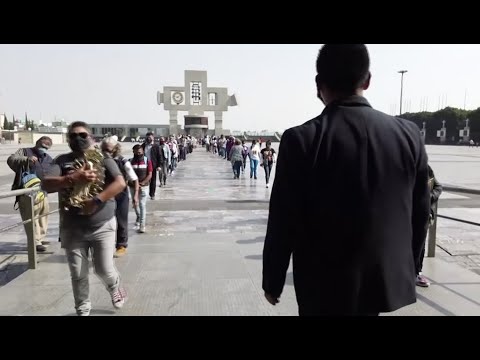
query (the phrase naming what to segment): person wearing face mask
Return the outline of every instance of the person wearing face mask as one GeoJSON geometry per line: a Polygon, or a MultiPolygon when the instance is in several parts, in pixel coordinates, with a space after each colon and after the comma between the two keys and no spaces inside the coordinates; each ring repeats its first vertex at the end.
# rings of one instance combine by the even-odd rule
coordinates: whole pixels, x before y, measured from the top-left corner
{"type": "Polygon", "coordinates": [[[133,157],[130,161],[139,181],[140,190],[139,193],[139,200],[138,204],[134,209],[137,217],[134,230],[136,230],[140,233],[146,233],[146,205],[147,193],[154,169],[151,162],[144,154],[143,148],[138,144],[133,147],[133,157]]]}
{"type": "Polygon", "coordinates": [[[158,170],[160,177],[160,187],[165,186],[166,186],[166,182],[168,173],[168,168],[170,167],[171,163],[171,152],[169,146],[165,143],[165,139],[161,136],[159,143],[160,143],[159,147],[158,166],[157,172],[158,170]]]}
{"type": "MultiPolygon", "coordinates": [[[[42,181],[45,173],[51,165],[53,161],[48,152],[52,145],[51,138],[44,136],[37,140],[34,148],[21,148],[7,159],[7,164],[15,173],[15,178],[12,186],[12,190],[16,190],[22,188],[22,178],[26,172],[36,176],[42,181]]],[[[43,216],[49,213],[49,205],[48,198],[44,192],[40,192],[35,196],[34,217],[40,216],[35,220],[35,234],[36,250],[39,252],[45,252],[49,243],[45,238],[47,232],[48,222],[48,216],[43,216]]],[[[23,195],[16,198],[16,203],[21,214],[22,222],[32,218],[31,201],[31,197],[27,195],[23,195]]],[[[24,226],[28,239],[32,234],[32,223],[24,224],[24,226]]]]}
{"type": "Polygon", "coordinates": [[[60,192],[59,206],[62,218],[60,226],[61,244],[65,250],[67,261],[70,270],[76,313],[80,316],[89,316],[91,309],[91,305],[89,289],[89,255],[91,254],[96,274],[100,277],[110,295],[113,306],[117,309],[122,308],[126,300],[126,293],[121,284],[120,276],[114,265],[114,255],[117,232],[117,221],[115,215],[116,205],[115,198],[126,188],[126,183],[118,166],[114,159],[110,157],[102,157],[100,166],[104,169],[105,176],[98,194],[90,197],[84,201],[81,208],[69,206],[71,196],[76,185],[86,185],[98,182],[97,170],[87,163],[86,152],[95,149],[89,126],[83,122],[73,122],[68,129],[68,141],[72,152],[58,156],[44,177],[41,188],[50,193],[60,192]]]}
{"type": "MultiPolygon", "coordinates": [[[[134,210],[138,206],[139,196],[139,181],[130,161],[121,155],[121,147],[119,142],[117,136],[113,136],[103,139],[101,145],[101,149],[104,155],[115,160],[126,182],[131,185],[132,191],[132,201],[134,210]]],[[[115,215],[117,220],[117,230],[115,259],[126,255],[128,244],[128,219],[130,198],[128,185],[124,190],[115,197],[116,205],[116,211],[115,215]]]]}
{"type": "Polygon", "coordinates": [[[157,179],[157,170],[160,166],[160,150],[159,145],[154,143],[154,134],[151,132],[147,132],[145,142],[141,145],[143,149],[144,153],[148,160],[150,160],[153,166],[154,170],[151,179],[149,187],[149,195],[151,200],[155,200],[156,187],[157,179]]]}

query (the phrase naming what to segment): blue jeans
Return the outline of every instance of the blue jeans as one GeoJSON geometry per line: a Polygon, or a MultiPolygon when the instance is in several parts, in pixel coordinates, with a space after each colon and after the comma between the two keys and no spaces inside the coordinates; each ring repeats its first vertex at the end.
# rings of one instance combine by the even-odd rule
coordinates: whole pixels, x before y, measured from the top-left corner
{"type": "Polygon", "coordinates": [[[269,184],[270,175],[272,170],[273,162],[264,162],[263,167],[264,167],[266,182],[266,184],[269,184]]]}
{"type": "Polygon", "coordinates": [[[259,160],[254,160],[250,159],[250,178],[254,177],[257,178],[257,170],[259,162],[259,160]]]}
{"type": "Polygon", "coordinates": [[[172,156],[170,168],[170,172],[174,171],[176,169],[177,165],[177,158],[173,157],[172,156]]]}
{"type": "Polygon", "coordinates": [[[239,178],[241,169],[243,165],[242,161],[235,161],[232,166],[233,168],[234,176],[237,178],[239,178]]]}
{"type": "MultiPolygon", "coordinates": [[[[146,206],[148,191],[148,186],[144,186],[146,187],[140,187],[139,196],[139,205],[134,209],[137,217],[136,223],[140,223],[141,225],[145,225],[146,217],[146,206]]],[[[135,190],[131,188],[130,189],[133,200],[133,198],[135,194],[135,190]]]]}

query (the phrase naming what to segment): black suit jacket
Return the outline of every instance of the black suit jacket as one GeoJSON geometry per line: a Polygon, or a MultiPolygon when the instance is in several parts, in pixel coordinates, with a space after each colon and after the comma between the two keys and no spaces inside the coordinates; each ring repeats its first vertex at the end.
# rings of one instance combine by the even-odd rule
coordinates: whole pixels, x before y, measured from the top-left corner
{"type": "MultiPolygon", "coordinates": [[[[154,172],[156,172],[156,170],[159,166],[160,168],[160,156],[161,156],[160,152],[160,148],[159,144],[153,143],[152,146],[151,153],[151,157],[152,165],[154,169],[154,172]]],[[[145,157],[146,155],[146,147],[147,143],[144,143],[141,145],[144,151],[145,157]]]]}
{"type": "Polygon", "coordinates": [[[275,180],[272,190],[268,225],[263,254],[263,290],[278,297],[282,292],[291,255],[293,254],[293,271],[298,307],[323,314],[355,314],[389,312],[416,302],[414,265],[424,245],[429,212],[428,168],[426,151],[417,126],[413,123],[374,110],[364,97],[355,96],[329,105],[320,116],[300,126],[287,130],[281,140],[275,180]]]}

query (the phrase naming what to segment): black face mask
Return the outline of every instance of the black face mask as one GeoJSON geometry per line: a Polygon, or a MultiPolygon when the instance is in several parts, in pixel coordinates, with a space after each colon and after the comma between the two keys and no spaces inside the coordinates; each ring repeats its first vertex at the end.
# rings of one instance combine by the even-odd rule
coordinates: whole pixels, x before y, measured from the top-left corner
{"type": "Polygon", "coordinates": [[[70,138],[69,146],[73,152],[83,152],[89,149],[91,145],[90,139],[88,138],[84,138],[80,136],[75,136],[77,137],[70,138]]]}

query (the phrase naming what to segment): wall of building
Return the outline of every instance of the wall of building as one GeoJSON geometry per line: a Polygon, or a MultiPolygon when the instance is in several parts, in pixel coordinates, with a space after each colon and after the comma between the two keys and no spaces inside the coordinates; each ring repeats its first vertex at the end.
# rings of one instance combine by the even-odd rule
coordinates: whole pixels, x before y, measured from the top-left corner
{"type": "Polygon", "coordinates": [[[40,132],[21,131],[14,133],[14,142],[18,143],[19,139],[21,139],[21,143],[26,144],[34,144],[39,139],[43,136],[47,136],[52,139],[53,145],[58,144],[62,144],[67,142],[66,135],[62,133],[40,132]]]}

